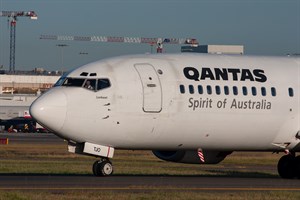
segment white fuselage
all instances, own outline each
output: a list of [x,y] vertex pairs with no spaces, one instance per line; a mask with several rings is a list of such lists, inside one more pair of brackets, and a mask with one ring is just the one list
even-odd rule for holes
[[[117,149],[157,149],[176,150],[181,149],[188,150],[201,148],[211,150],[229,151],[242,150],[274,151],[286,149],[299,151],[299,140],[296,136],[299,130],[299,75],[300,63],[299,59],[286,57],[263,57],[196,54],[169,54],[165,55],[152,55],[126,56],[95,62],[76,69],[69,73],[66,78],[83,79],[108,79],[110,83],[109,87],[96,91],[79,86],[59,85],[44,94],[34,102],[31,108],[31,114],[40,123],[65,139],[78,143],[88,142],[113,147]],[[235,86],[238,94],[234,94]]]

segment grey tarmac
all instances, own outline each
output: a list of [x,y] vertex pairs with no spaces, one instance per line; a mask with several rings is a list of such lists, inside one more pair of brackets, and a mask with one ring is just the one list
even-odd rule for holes
[[36,174],[0,174],[0,190],[45,190],[50,191],[79,190],[134,190],[138,191],[157,190],[183,190],[216,191],[296,191],[300,192],[300,180],[286,180],[278,178],[251,178],[229,177],[210,177],[188,176],[121,176],[99,177],[95,177],[91,175],[58,175]]

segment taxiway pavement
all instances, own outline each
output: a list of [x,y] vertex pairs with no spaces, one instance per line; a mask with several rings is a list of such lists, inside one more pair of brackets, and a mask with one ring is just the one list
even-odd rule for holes
[[69,175],[25,174],[0,174],[0,190],[44,190],[51,191],[74,190],[134,190],[138,191],[157,190],[183,190],[216,191],[296,191],[300,192],[300,180],[286,180],[278,178],[253,178],[231,177],[218,177],[172,176],[122,176],[100,177],[95,177],[91,175]]

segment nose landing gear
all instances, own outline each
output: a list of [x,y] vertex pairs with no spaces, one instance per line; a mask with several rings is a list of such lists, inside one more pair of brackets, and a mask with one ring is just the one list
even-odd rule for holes
[[277,167],[280,177],[288,179],[299,178],[300,178],[300,156],[295,157],[295,154],[293,153],[288,155],[282,156],[278,163]]
[[113,171],[113,167],[112,163],[107,159],[103,158],[99,160],[94,162],[92,170],[93,170],[93,174],[96,176],[108,176],[112,175]]

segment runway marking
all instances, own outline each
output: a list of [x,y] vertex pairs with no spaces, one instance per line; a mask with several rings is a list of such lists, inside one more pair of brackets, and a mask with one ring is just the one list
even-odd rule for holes
[[300,188],[224,188],[196,188],[182,188],[172,187],[174,188],[164,187],[151,188],[143,187],[85,187],[65,188],[45,188],[25,187],[27,188],[19,187],[21,188],[15,187],[8,187],[6,188],[0,188],[0,190],[154,190],[174,190],[179,191],[177,190],[184,191],[188,190],[193,191],[284,191],[300,191]]

